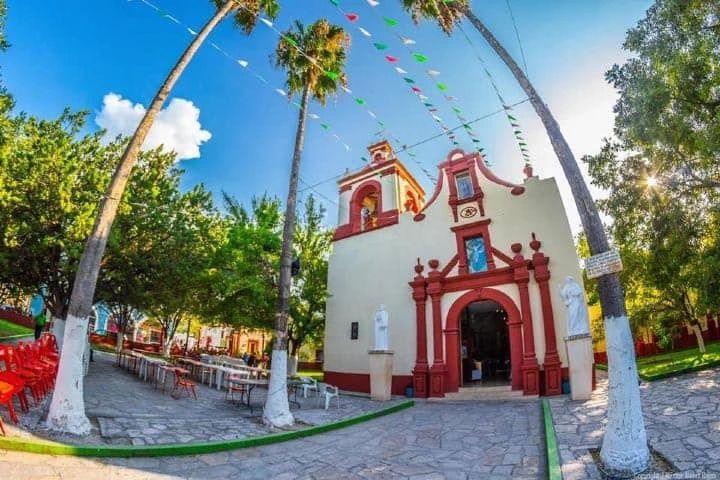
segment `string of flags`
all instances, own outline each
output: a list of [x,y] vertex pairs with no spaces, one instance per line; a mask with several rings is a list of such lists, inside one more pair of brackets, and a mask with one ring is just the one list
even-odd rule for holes
[[[516,113],[514,111],[512,106],[507,103],[502,95],[493,75],[489,69],[486,63],[471,39],[460,25],[459,28],[465,39],[471,47],[475,55],[481,64],[483,71],[492,87],[504,111],[523,159],[526,166],[531,166],[531,160],[527,142],[525,138]],[[447,2],[453,0],[442,0]]]
[[[288,93],[282,88],[274,87],[265,77],[255,70],[247,59],[243,58],[237,58],[231,55],[224,49],[215,42],[208,42],[209,46],[241,68],[248,73],[260,83],[268,88],[274,94],[283,97],[288,98]],[[196,36],[198,31],[182,23],[177,17],[153,4],[148,0],[138,0],[143,4],[155,11],[162,18],[166,19],[180,27],[187,33],[192,36]],[[322,129],[332,137],[344,148],[346,152],[350,152],[351,148],[334,130],[329,123],[323,120],[318,113],[308,112],[308,118],[317,121]],[[292,100],[291,105],[299,110],[302,105]],[[265,25],[272,23],[268,20],[261,17],[259,18]]]
[[[431,82],[435,85],[471,140],[475,149],[481,154],[484,150],[479,139],[468,122],[460,105],[456,96],[451,95],[447,84],[440,79],[441,72],[432,68],[428,62],[430,58],[416,50],[417,43],[414,39],[399,31],[397,27],[399,23],[397,20],[384,16],[380,13],[378,7],[381,3],[376,0],[366,0],[369,7],[408,51],[412,57],[421,63],[425,64],[424,72]],[[447,134],[451,140],[456,141],[455,133],[451,131]],[[404,77],[405,81],[411,84],[416,83],[411,77]],[[433,105],[432,110],[438,111]]]
[[[374,40],[374,35],[367,29],[358,24],[360,17],[358,14],[346,11],[340,6],[341,0],[329,0],[331,4],[335,6],[339,13],[363,35],[377,51],[384,55],[384,59],[394,70],[398,76],[425,108],[428,113],[433,120],[448,137],[451,143],[455,146],[460,146],[456,138],[452,138],[453,134],[439,115],[436,107],[431,101],[430,97],[418,86],[413,78],[409,76],[408,71],[402,67],[398,56],[387,53],[389,46],[385,43]],[[415,53],[412,58],[418,63],[427,63],[428,57],[420,53]],[[387,26],[395,26],[398,24],[397,20],[384,16],[383,20]],[[380,3],[375,0],[367,0],[371,6],[376,6]]]
[[[259,17],[260,21],[276,33],[278,36],[286,41],[295,48],[297,52],[316,66],[323,71],[323,74],[334,80],[339,79],[339,73],[326,70],[318,63],[316,59],[309,55],[298,45],[296,41],[275,27],[271,21],[263,17]],[[380,120],[374,111],[370,109],[365,98],[358,96],[348,87],[340,84],[340,88],[349,96],[353,99],[355,104],[363,108],[369,116],[375,120],[381,131],[387,133],[390,138],[398,145],[402,145],[402,142],[389,130],[384,122]],[[423,167],[423,171],[428,177],[431,182],[435,183],[436,178]],[[369,163],[369,159],[363,156],[361,159],[364,163]],[[415,155],[411,152],[407,151],[408,156],[414,159]],[[240,4],[240,7],[251,13],[244,5]]]

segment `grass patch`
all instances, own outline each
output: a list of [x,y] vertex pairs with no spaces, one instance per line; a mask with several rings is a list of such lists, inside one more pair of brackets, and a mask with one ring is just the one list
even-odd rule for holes
[[552,414],[550,405],[547,399],[542,399],[542,403],[543,421],[545,433],[545,439],[548,468],[548,478],[551,480],[562,480],[561,464]]
[[0,319],[0,341],[10,338],[22,336],[31,336],[34,334],[33,330],[26,327],[14,324],[5,320]]
[[[706,352],[702,355],[696,347],[640,358],[637,361],[638,371],[640,378],[646,381],[653,381],[685,373],[702,370],[718,366],[720,366],[720,342],[706,343]],[[599,364],[595,367],[602,369],[607,370],[607,366]]]
[[319,382],[323,382],[324,380],[324,372],[319,370],[299,370],[297,374],[298,377],[307,377],[312,378]]

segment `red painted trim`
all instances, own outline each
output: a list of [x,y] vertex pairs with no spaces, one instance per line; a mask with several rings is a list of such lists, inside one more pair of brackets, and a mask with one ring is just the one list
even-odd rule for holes
[[380,177],[397,173],[398,170],[397,167],[393,166],[379,172]]
[[456,234],[456,245],[458,257],[458,271],[459,275],[469,275],[467,255],[465,244],[466,239],[478,236],[482,236],[485,246],[486,259],[488,266],[488,270],[493,270],[496,268],[492,254],[493,250],[490,239],[489,230],[490,218],[476,222],[450,228]]
[[442,285],[443,289],[443,293],[447,293],[472,289],[513,283],[513,269],[510,267],[498,268],[492,271],[449,277],[443,280]]
[[397,160],[393,159],[390,159],[380,163],[373,163],[364,167],[360,170],[354,173],[351,173],[344,177],[338,180],[338,184],[345,184],[352,181],[359,179],[364,176],[373,173],[373,171],[379,170],[385,167],[393,165]]
[[414,217],[414,221],[421,221],[425,218],[425,214],[423,213],[437,198],[442,189],[443,183],[443,171],[439,166],[438,171],[438,180],[434,191],[432,196],[424,206],[421,210],[419,214]]
[[493,246],[491,249],[493,254],[508,265],[512,265],[513,261],[512,258],[502,252]]
[[[378,180],[372,179],[368,179],[356,187],[350,200],[349,207],[349,224],[338,226],[333,236],[333,241],[340,240],[352,236],[392,225],[397,224],[399,220],[399,211],[394,209],[383,211],[382,196],[382,185]],[[375,227],[363,229],[361,216],[362,200],[369,194],[374,192],[377,196],[376,211],[376,223]]]
[[[451,392],[457,391],[459,387],[460,375],[459,346],[452,332],[459,332],[460,316],[464,308],[474,301],[490,300],[497,302],[506,312],[508,316],[508,325],[521,325],[521,314],[513,300],[503,292],[490,288],[479,288],[466,293],[455,301],[448,312],[445,332],[453,335],[446,336],[447,362],[447,380],[446,391]],[[510,331],[511,367],[513,378],[521,378],[520,370],[522,354],[522,341],[519,328],[513,327]]]
[[525,192],[525,187],[501,179],[494,174],[484,163],[478,154],[475,154],[476,158],[476,163],[483,174],[487,179],[495,183],[506,187],[511,188],[511,195],[520,195]]
[[[370,374],[364,374],[325,371],[324,374],[324,381],[330,385],[337,386],[342,390],[357,392],[370,393]],[[413,384],[413,375],[392,375],[391,393],[394,395],[404,395],[407,387]]]
[[352,190],[352,185],[348,184],[346,185],[344,185],[340,186],[339,191],[339,193],[343,193],[343,192]]
[[447,276],[452,270],[459,260],[459,258],[458,254],[456,254],[441,271],[441,276],[444,278],[448,277]]

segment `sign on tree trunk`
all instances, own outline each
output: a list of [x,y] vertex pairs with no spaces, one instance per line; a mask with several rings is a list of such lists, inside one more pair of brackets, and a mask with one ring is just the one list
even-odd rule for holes
[[605,275],[622,271],[623,267],[619,252],[616,250],[610,250],[590,257],[585,260],[585,267],[588,278],[593,279]]

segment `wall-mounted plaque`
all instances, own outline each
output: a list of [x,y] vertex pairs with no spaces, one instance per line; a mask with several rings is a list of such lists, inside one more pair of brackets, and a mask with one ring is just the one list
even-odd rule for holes
[[351,339],[353,340],[358,340],[359,323],[357,322],[351,322]]

